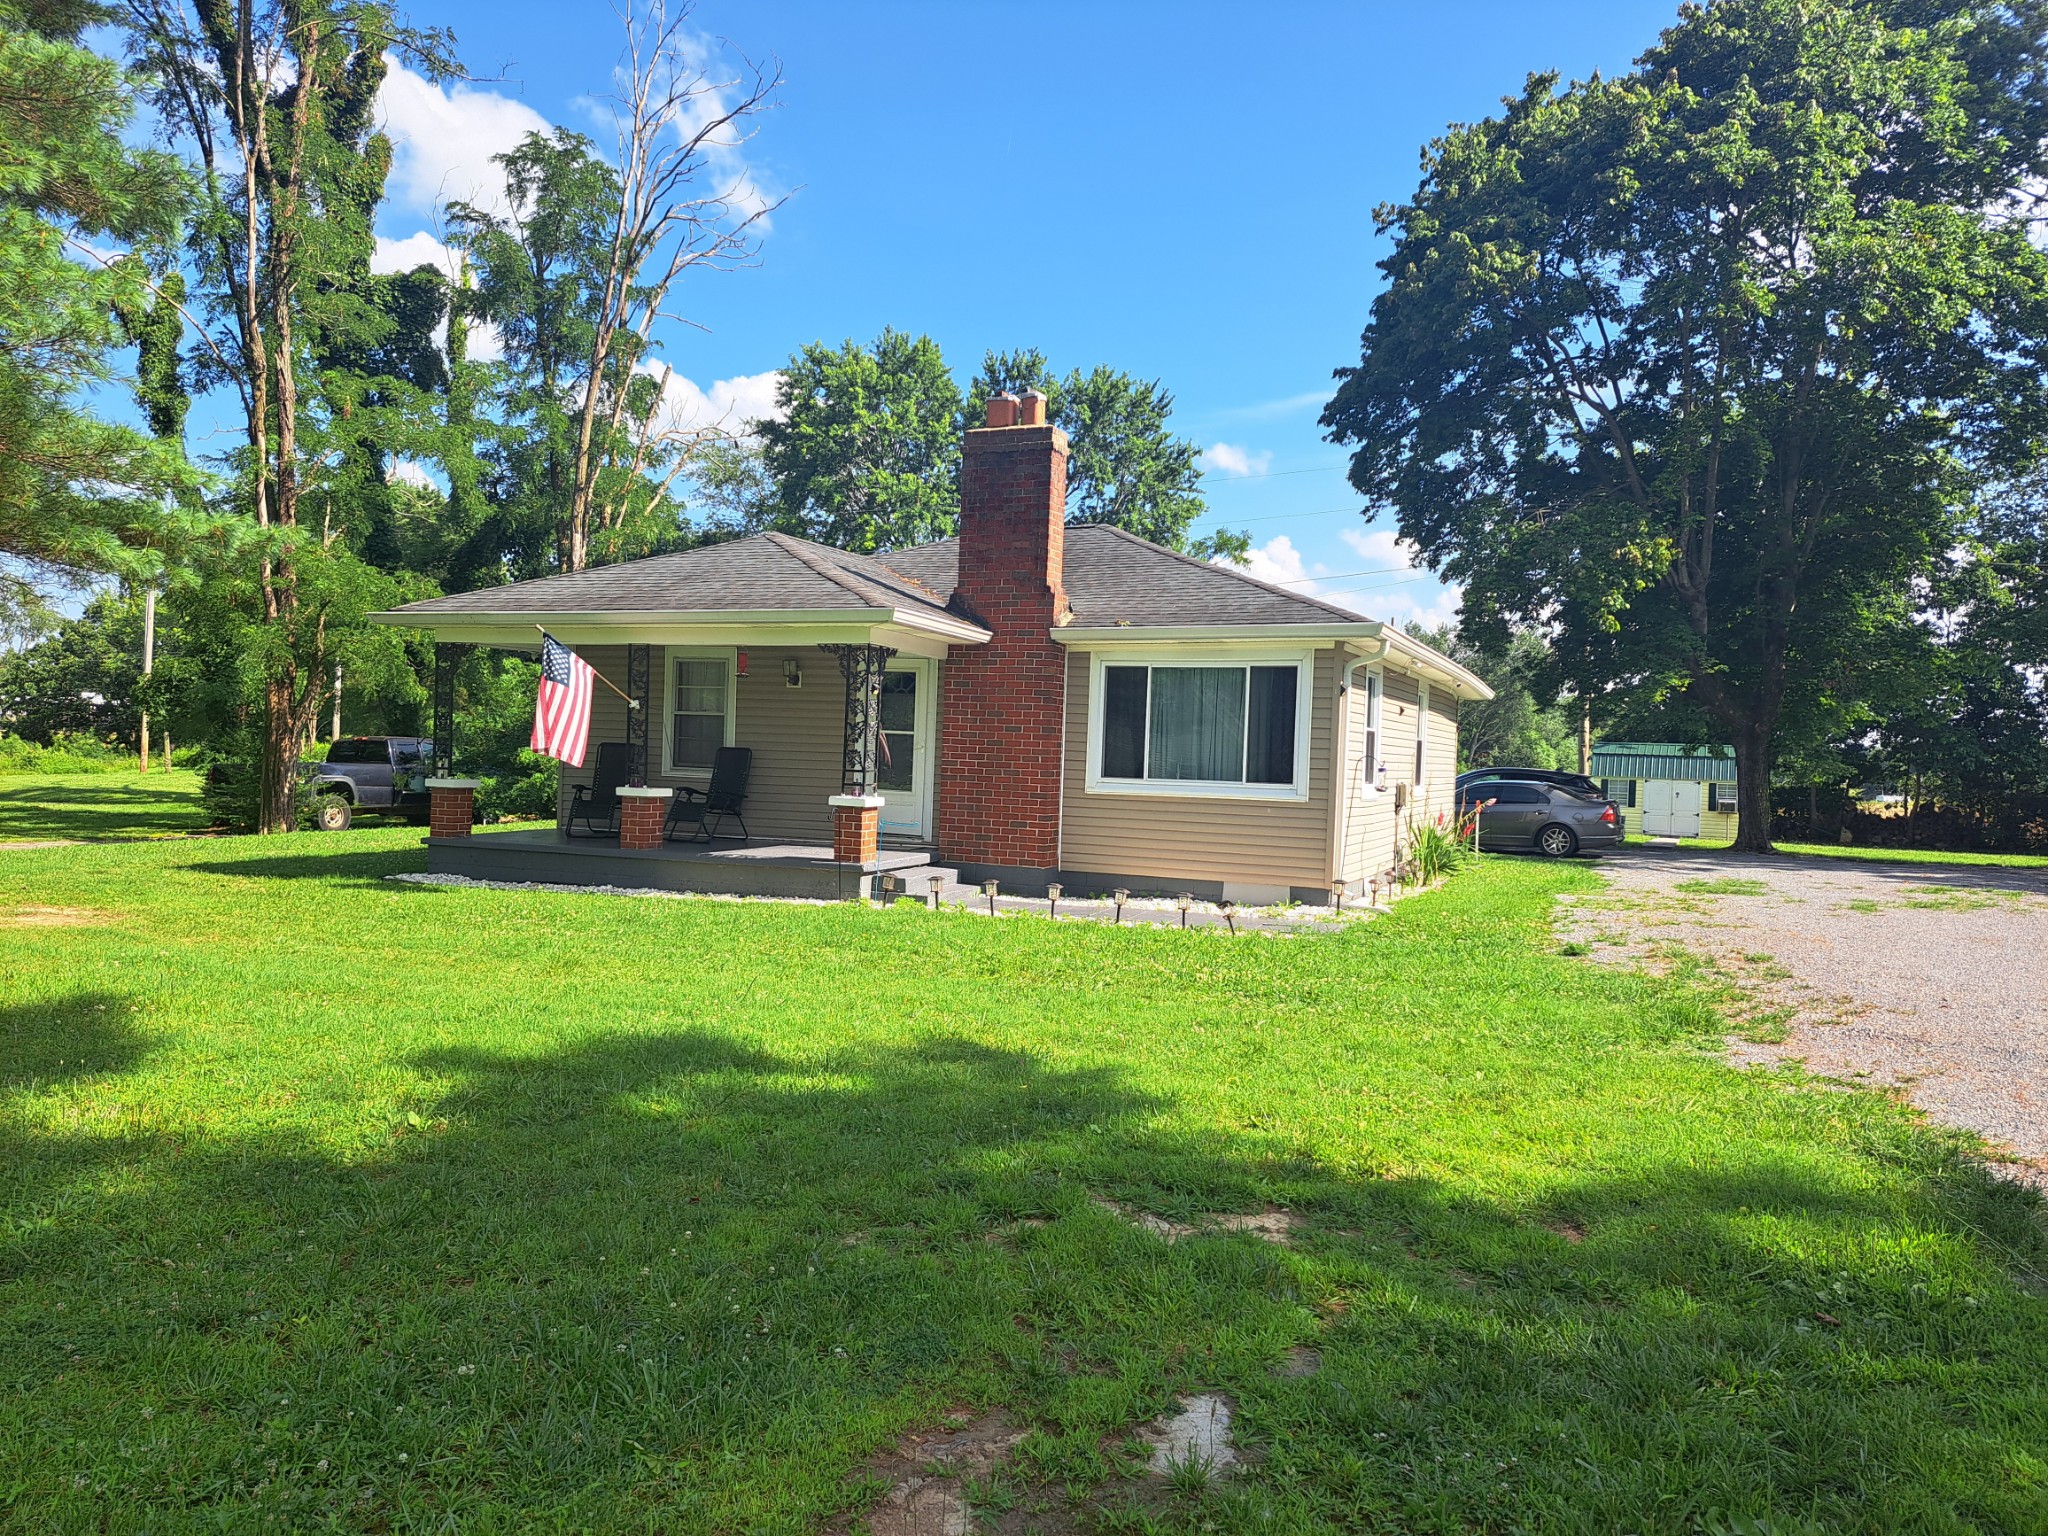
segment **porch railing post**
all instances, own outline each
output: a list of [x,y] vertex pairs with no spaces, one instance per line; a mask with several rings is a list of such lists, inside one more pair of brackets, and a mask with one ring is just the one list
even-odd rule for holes
[[455,693],[459,667],[474,647],[470,644],[437,641],[434,648],[434,666],[431,734],[433,745],[432,769],[436,777],[450,777],[454,771],[456,730],[455,723]]
[[893,648],[873,645],[823,644],[820,648],[836,656],[846,684],[841,793],[848,796],[872,796],[876,790],[881,691],[888,658],[897,653]]
[[627,710],[626,736],[629,764],[629,783],[636,786],[645,785],[649,766],[651,683],[651,645],[629,645],[627,649],[627,676],[626,691],[637,706]]

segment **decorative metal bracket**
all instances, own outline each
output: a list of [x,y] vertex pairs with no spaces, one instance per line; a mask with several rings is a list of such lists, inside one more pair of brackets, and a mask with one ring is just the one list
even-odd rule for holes
[[463,663],[474,648],[472,644],[452,642],[436,642],[434,648],[434,666],[431,733],[433,745],[432,765],[435,777],[450,777],[454,774],[456,729],[455,724],[455,699],[458,674]]
[[825,643],[819,648],[837,657],[846,685],[841,794],[873,795],[877,782],[881,691],[888,659],[897,653],[892,647]]
[[651,645],[629,645],[627,649],[627,674],[626,691],[638,706],[627,710],[626,741],[628,747],[629,783],[636,786],[645,785],[649,764],[649,740],[651,707]]

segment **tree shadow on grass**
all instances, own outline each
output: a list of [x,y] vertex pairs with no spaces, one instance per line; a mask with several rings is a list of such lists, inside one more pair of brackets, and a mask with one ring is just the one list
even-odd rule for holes
[[0,1095],[28,1094],[61,1082],[128,1072],[140,1063],[150,1046],[135,1024],[138,1009],[132,997],[107,989],[86,989],[59,999],[0,1007]]
[[0,840],[76,839],[90,841],[151,840],[164,834],[203,830],[209,821],[197,788],[120,785],[81,785],[75,779],[58,786],[39,781],[23,787],[0,789]]
[[245,879],[280,880],[309,880],[347,886],[369,886],[385,892],[438,894],[443,888],[389,879],[394,874],[423,872],[425,863],[424,847],[415,846],[355,852],[337,851],[335,841],[350,834],[297,833],[294,838],[320,839],[317,851],[273,853],[250,857],[208,859],[184,865],[185,869],[199,873]]
[[[2039,1203],[2009,1207],[1996,1234],[1957,1173],[1944,1148],[1909,1134],[1873,1151],[1873,1177],[1786,1161],[1563,1182],[1529,1210],[1418,1177],[1358,1178],[1252,1133],[1175,1131],[1174,1104],[1105,1066],[1070,1066],[952,1036],[795,1055],[704,1030],[621,1031],[562,1050],[435,1049],[412,1060],[434,1087],[386,1110],[341,1084],[332,1111],[218,1139],[36,1130],[9,1146],[11,1167],[62,1166],[69,1185],[9,1241],[0,1279],[38,1308],[61,1295],[74,1310],[11,1334],[21,1413],[0,1434],[0,1465],[24,1518],[85,1523],[139,1508],[357,1528],[809,1529],[864,1497],[847,1479],[877,1448],[953,1404],[1000,1405],[1034,1428],[1010,1475],[1023,1491],[1125,1487],[1121,1439],[1180,1392],[1228,1391],[1259,1466],[1181,1513],[1233,1527],[1694,1529],[1710,1509],[1807,1513],[1844,1529],[1898,1529],[1948,1518],[2014,1523],[2027,1492],[1998,1458],[2027,1435],[2045,1324],[1996,1294],[2038,1221]],[[1168,1243],[1098,1202],[1103,1194],[1147,1210],[1293,1209],[1293,1247],[1222,1232]],[[1301,1342],[1323,1350],[1323,1370],[1292,1381],[1271,1368]],[[138,1399],[158,1415],[148,1435],[129,1433]]]

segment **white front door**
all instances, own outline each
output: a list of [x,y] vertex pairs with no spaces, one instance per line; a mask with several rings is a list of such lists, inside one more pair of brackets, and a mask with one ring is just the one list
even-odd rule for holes
[[937,663],[927,659],[899,659],[889,662],[882,689],[877,782],[885,804],[880,817],[880,838],[885,843],[902,844],[928,842],[932,834],[931,798],[933,779],[933,755],[936,749]]
[[1649,780],[1643,784],[1643,820],[1645,833],[1652,836],[1698,837],[1701,827],[1702,786],[1697,782]]

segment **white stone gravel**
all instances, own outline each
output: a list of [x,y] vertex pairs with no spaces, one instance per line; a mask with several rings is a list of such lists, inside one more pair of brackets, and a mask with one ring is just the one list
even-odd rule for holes
[[[1623,908],[1580,910],[1579,937],[1603,928],[1625,945],[1593,947],[1617,959],[1659,941],[1678,942],[1795,1012],[1781,1044],[1733,1044],[1737,1060],[1766,1063],[1795,1058],[1825,1077],[1895,1087],[1936,1121],[1971,1129],[2019,1160],[2004,1171],[2031,1183],[2048,1184],[2048,870],[1978,865],[1907,864],[1816,857],[1754,856],[1707,850],[1649,848],[1610,857],[1602,865]],[[1680,890],[1682,882],[1755,881],[1764,888],[1755,895]],[[1758,977],[1760,953],[1787,975]]]

